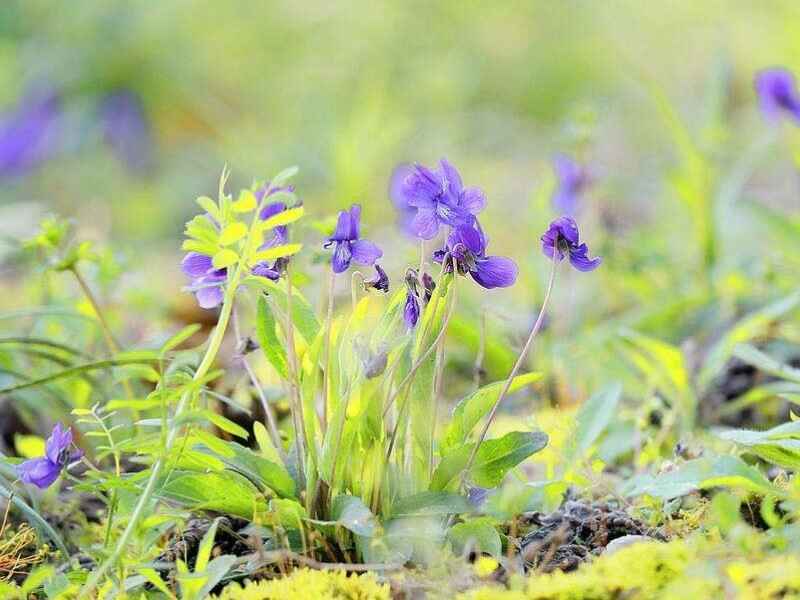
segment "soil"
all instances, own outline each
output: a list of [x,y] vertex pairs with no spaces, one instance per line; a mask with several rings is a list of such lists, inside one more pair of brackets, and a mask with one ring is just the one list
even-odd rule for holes
[[[174,563],[178,559],[182,560],[193,567],[201,540],[213,523],[213,519],[205,517],[192,517],[181,531],[175,533],[168,543],[166,548],[159,558],[158,562]],[[225,517],[221,517],[214,542],[214,554],[227,554],[239,556],[252,553],[255,549],[249,545],[247,538],[236,533],[247,525],[246,521]]]
[[523,515],[524,521],[535,528],[519,539],[519,552],[526,570],[549,572],[559,569],[563,571],[572,571],[589,558],[604,551],[611,541],[626,536],[642,536],[662,541],[666,539],[660,532],[629,516],[626,512],[610,502],[589,503],[569,499],[557,510],[549,514],[535,512]]

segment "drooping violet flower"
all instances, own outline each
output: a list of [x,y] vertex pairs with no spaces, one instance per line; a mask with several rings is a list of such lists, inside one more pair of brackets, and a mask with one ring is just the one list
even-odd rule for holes
[[783,115],[787,115],[800,125],[800,95],[797,90],[795,78],[792,72],[782,67],[773,67],[761,71],[756,75],[754,83],[757,94],[759,98],[760,109],[767,120],[777,122]]
[[563,216],[554,220],[541,238],[543,252],[547,257],[560,261],[568,255],[570,262],[574,268],[582,272],[592,271],[600,265],[602,260],[600,257],[588,258],[588,246],[584,243],[580,243],[579,232],[576,222],[570,216]]
[[415,171],[413,165],[407,164],[399,164],[393,171],[390,177],[388,195],[397,212],[397,227],[404,233],[411,237],[417,237],[412,225],[417,209],[409,204],[403,192],[404,181]]
[[17,108],[0,116],[0,177],[22,176],[57,152],[57,142],[60,132],[62,117],[61,102],[59,97],[53,90],[44,92],[32,93],[23,98]]
[[405,280],[407,292],[403,315],[404,321],[408,329],[413,329],[416,325],[419,319],[421,311],[419,300],[419,281],[417,271],[413,269],[409,269],[406,274]]
[[197,252],[189,252],[182,261],[182,270],[191,280],[190,285],[183,290],[195,293],[199,306],[205,309],[213,309],[222,303],[224,295],[223,286],[227,279],[227,269],[214,269],[211,257]]
[[408,207],[415,208],[416,212],[409,226],[414,235],[423,239],[433,239],[439,231],[440,226],[458,227],[468,225],[474,217],[484,208],[486,201],[483,192],[477,188],[464,188],[460,175],[454,167],[445,159],[441,159],[439,169],[434,171],[416,163],[412,173],[405,178],[401,190],[401,194]]
[[590,183],[590,177],[587,169],[572,158],[565,155],[557,155],[554,159],[553,164],[558,183],[551,200],[556,211],[563,214],[576,214],[581,196]]
[[518,272],[518,267],[514,261],[506,257],[486,256],[487,240],[477,220],[473,219],[471,225],[455,228],[448,236],[445,247],[433,253],[433,260],[438,263],[447,262],[444,266],[446,272],[452,272],[452,260],[455,259],[457,271],[463,275],[469,274],[478,284],[487,289],[510,286],[515,283]]
[[72,431],[68,428],[64,428],[61,424],[57,422],[46,442],[45,451],[45,456],[28,460],[16,466],[18,476],[22,482],[34,485],[42,489],[49,487],[59,476],[62,470],[68,465],[82,456],[82,452],[77,449],[73,451],[71,448],[73,441]]
[[131,90],[121,90],[108,95],[101,101],[100,114],[105,139],[119,159],[132,170],[141,171],[147,169],[151,163],[152,145],[150,126],[140,96]]
[[434,290],[435,292],[436,284],[432,276],[428,273],[424,272],[421,279],[422,286],[424,290],[424,297],[426,304],[431,300]]
[[403,315],[404,321],[408,329],[413,329],[416,325],[419,319],[420,313],[420,304],[416,292],[409,288],[407,292]]
[[376,274],[372,279],[366,280],[363,283],[365,290],[374,289],[384,293],[388,293],[390,285],[390,282],[388,276],[382,267],[377,262],[374,266]]
[[332,266],[334,273],[341,273],[347,270],[352,262],[364,266],[371,266],[384,254],[378,246],[367,240],[360,239],[360,224],[361,206],[354,203],[348,211],[340,211],[336,228],[334,232],[324,245],[325,249],[334,246],[332,261]]

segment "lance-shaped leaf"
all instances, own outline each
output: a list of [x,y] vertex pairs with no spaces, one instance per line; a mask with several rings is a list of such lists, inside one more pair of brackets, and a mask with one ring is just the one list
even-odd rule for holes
[[[547,445],[548,437],[544,432],[510,432],[500,438],[485,440],[479,450],[466,478],[481,487],[495,487],[501,483],[508,471],[516,466],[530,456],[541,450]],[[475,444],[471,443],[456,448],[444,457],[435,470],[431,484],[432,490],[444,490],[457,481],[466,466]]]

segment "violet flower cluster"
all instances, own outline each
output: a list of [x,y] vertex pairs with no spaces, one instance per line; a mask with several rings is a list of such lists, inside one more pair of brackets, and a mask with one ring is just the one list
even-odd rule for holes
[[[516,264],[512,259],[487,255],[488,240],[479,223],[477,216],[486,206],[485,194],[478,188],[465,186],[459,173],[446,159],[442,159],[435,170],[417,164],[409,168],[401,184],[394,182],[390,189],[393,200],[401,215],[401,221],[408,232],[423,240],[434,239],[443,227],[447,234],[442,248],[434,252],[433,261],[443,264],[445,271],[452,272],[454,267],[460,275],[471,275],[473,280],[486,289],[512,286],[519,272]],[[415,326],[420,314],[420,288],[418,277],[425,281],[426,273],[416,273],[413,278],[407,277],[407,296],[404,314],[406,325],[410,328]]]
[[82,456],[82,451],[73,448],[73,436],[71,430],[57,423],[46,442],[45,451],[45,456],[25,461],[17,466],[17,474],[22,482],[34,485],[42,489],[49,487],[69,464]]
[[[224,301],[224,285],[227,280],[228,273],[226,268],[218,269],[214,268],[211,256],[196,252],[189,252],[182,261],[182,270],[192,281],[183,289],[194,293],[200,307],[206,309],[214,309]],[[264,277],[274,281],[278,280],[284,272],[289,259],[285,257],[263,262],[253,265],[252,271],[253,275]],[[262,250],[286,244],[288,240],[288,226],[282,225],[275,228],[265,234],[265,240],[258,250]],[[287,209],[286,203],[273,201],[260,208],[259,219],[264,221]],[[264,186],[254,194],[260,207],[262,200],[280,192],[293,192],[293,186],[279,187]]]

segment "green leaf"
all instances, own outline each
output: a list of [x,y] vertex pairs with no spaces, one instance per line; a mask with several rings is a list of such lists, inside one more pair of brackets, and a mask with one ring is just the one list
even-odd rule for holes
[[272,462],[277,463],[280,459],[277,451],[268,434],[266,427],[259,421],[255,421],[253,424],[253,432],[262,456]]
[[240,191],[239,197],[231,206],[234,212],[241,213],[245,213],[254,210],[257,206],[257,201],[252,191],[244,189]]
[[178,332],[169,338],[162,346],[160,351],[160,355],[163,356],[190,338],[202,328],[202,324],[190,324],[183,328]]
[[293,223],[302,217],[305,211],[303,205],[282,211],[260,223],[260,228],[265,231]]
[[234,452],[234,457],[221,456],[223,461],[229,468],[236,470],[262,489],[268,489],[282,497],[294,497],[296,492],[295,483],[285,468],[259,455],[248,448],[234,442],[227,442],[228,448]]
[[229,267],[235,264],[239,260],[239,256],[235,251],[228,249],[224,249],[217,252],[213,255],[212,263],[215,269],[221,269]]
[[656,476],[646,475],[629,480],[623,487],[622,493],[627,496],[647,495],[663,499],[669,499],[685,495],[699,489],[706,489],[714,487],[726,487],[745,490],[765,495],[784,496],[783,491],[775,486],[757,469],[747,464],[738,457],[727,455],[716,457],[702,458],[688,461],[675,469]]
[[705,360],[704,365],[698,376],[698,383],[701,390],[705,390],[720,372],[737,347],[763,335],[773,322],[800,306],[800,291],[797,291],[781,299],[749,314],[736,323],[710,350]]
[[[460,401],[455,407],[451,418],[445,430],[442,442],[442,454],[446,456],[449,450],[463,444],[474,427],[489,412],[496,401],[505,381],[498,381],[484,386]],[[515,377],[508,392],[513,393],[542,378],[542,373],[527,373]]]
[[280,187],[287,181],[296,175],[299,171],[299,166],[291,166],[283,170],[273,177],[270,183],[270,187]]
[[258,297],[257,306],[256,329],[256,337],[261,349],[268,361],[276,370],[282,379],[288,380],[288,364],[286,350],[278,337],[276,327],[277,323],[267,298],[262,295]]
[[191,240],[185,240],[182,244],[182,249],[186,251],[195,252],[209,256],[213,256],[218,250],[216,243],[203,242],[196,240],[189,239]]
[[271,261],[283,257],[291,256],[299,252],[302,248],[302,244],[296,243],[290,243],[268,248],[268,249],[256,252],[250,259],[250,263],[254,264],[266,261]]
[[347,529],[360,536],[367,537],[372,537],[375,533],[378,525],[377,520],[370,510],[359,497],[348,495],[339,495],[334,500],[332,504],[331,513],[333,518],[338,524]]
[[780,362],[765,353],[750,345],[739,345],[734,350],[733,354],[738,358],[766,373],[796,383],[800,383],[800,370]]
[[209,510],[241,517],[245,519],[252,519],[254,515],[264,511],[264,502],[256,487],[240,474],[229,471],[204,473],[181,471],[173,471],[162,484],[159,494],[162,498],[174,501],[189,508]]
[[393,518],[404,516],[428,516],[458,514],[472,512],[472,507],[466,498],[458,494],[439,491],[426,491],[398,500],[393,504],[391,513]]
[[237,437],[244,439],[249,439],[249,433],[243,427],[221,415],[213,411],[208,410],[204,412],[210,422],[211,422],[220,429]]
[[583,454],[596,442],[612,421],[617,413],[617,409],[621,395],[622,387],[618,382],[591,396],[581,407],[576,417],[575,448],[578,453]]
[[[485,440],[479,449],[468,476],[475,484],[484,487],[495,487],[501,483],[508,471],[516,466],[530,456],[543,449],[548,444],[548,436],[543,432],[510,432],[500,438]],[[476,444],[471,442],[451,451],[439,464],[434,472],[430,489],[437,490],[444,490],[461,475]]]
[[[307,344],[311,344],[315,339],[321,327],[316,315],[316,311],[307,300],[296,288],[292,290],[292,320],[297,330]],[[248,277],[245,282],[262,290],[273,297],[279,308],[285,312],[287,299],[286,290],[282,285],[262,277]]]
[[502,550],[501,539],[491,518],[487,517],[480,517],[452,526],[448,532],[448,538],[457,554],[462,554],[468,549],[488,554],[496,558],[500,557]]
[[200,207],[210,215],[218,222],[222,221],[221,215],[218,208],[216,203],[210,198],[205,196],[201,196],[196,199],[196,201]]
[[308,517],[306,510],[301,504],[294,500],[288,499],[272,499],[269,504],[270,515],[278,525],[287,530],[300,530],[304,528],[303,523]]
[[226,226],[221,232],[219,240],[219,244],[223,246],[228,246],[240,240],[247,235],[247,226],[240,222],[233,222]]

